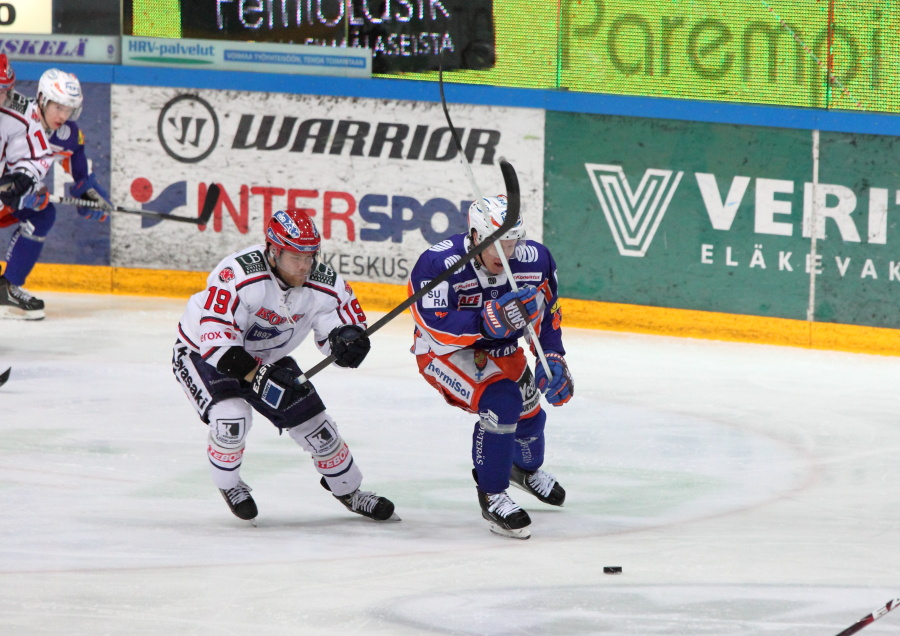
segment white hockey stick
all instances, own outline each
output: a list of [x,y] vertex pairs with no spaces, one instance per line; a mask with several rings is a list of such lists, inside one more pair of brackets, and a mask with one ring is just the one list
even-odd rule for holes
[[871,623],[880,618],[899,605],[900,605],[900,598],[887,601],[887,604],[877,609],[835,636],[849,636],[858,632]]
[[198,217],[185,217],[144,210],[132,209],[119,206],[110,207],[102,203],[78,198],[50,195],[49,200],[54,203],[72,205],[80,207],[86,207],[114,212],[138,215],[161,220],[174,221],[200,225],[206,225],[211,217],[218,199],[220,190],[219,185],[214,183],[209,185],[201,212]]
[[[501,158],[500,165],[507,191],[508,204],[506,217],[500,227],[491,234],[479,245],[475,246],[441,274],[433,279],[380,319],[366,329],[366,336],[371,335],[447,280],[457,271],[463,267],[493,243],[493,241],[507,232],[517,223],[520,213],[520,203],[519,184],[515,170],[511,164]],[[295,387],[300,387],[323,369],[333,363],[335,359],[334,355],[329,355],[294,381]]]
[[[456,146],[457,152],[469,178],[470,184],[477,198],[476,203],[480,211],[485,215],[485,210],[483,206],[483,195],[475,179],[470,165],[465,155],[460,139],[451,119],[447,105],[444,91],[442,61],[442,56],[439,60],[439,85],[442,108]],[[526,324],[528,339],[534,348],[535,353],[543,367],[549,382],[553,376],[533,325],[530,321]],[[509,264],[498,237],[494,243],[495,248],[513,292],[518,292],[518,286],[511,271]]]

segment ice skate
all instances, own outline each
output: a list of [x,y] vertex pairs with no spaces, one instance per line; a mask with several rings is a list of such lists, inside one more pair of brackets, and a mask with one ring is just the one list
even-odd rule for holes
[[554,475],[540,469],[532,472],[528,472],[513,464],[510,475],[511,484],[533,495],[546,504],[557,506],[563,506],[566,495],[565,489],[559,484]]
[[13,319],[36,320],[41,320],[45,317],[43,301],[34,297],[23,289],[11,283],[4,277],[0,275],[0,317]]
[[[334,495],[349,511],[367,517],[376,521],[401,521],[400,517],[394,512],[395,506],[391,501],[372,492],[357,490],[349,494],[340,496]],[[331,490],[323,476],[320,482],[325,489]]]
[[243,520],[251,521],[257,516],[258,512],[257,507],[254,500],[250,494],[251,489],[242,479],[236,486],[230,489],[219,489],[223,497],[234,515]]
[[[529,527],[531,523],[530,516],[510,498],[506,491],[498,493],[487,493],[477,488],[478,501],[482,509],[482,517],[489,522],[491,532],[502,536],[524,540],[531,537]],[[477,482],[477,473],[473,468],[473,476]]]

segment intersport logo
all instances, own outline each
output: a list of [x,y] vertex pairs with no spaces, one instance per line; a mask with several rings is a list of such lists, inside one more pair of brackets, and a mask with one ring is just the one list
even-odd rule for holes
[[621,166],[587,163],[585,166],[620,254],[624,256],[644,257],[684,173],[652,168],[646,170],[637,188],[633,190]]

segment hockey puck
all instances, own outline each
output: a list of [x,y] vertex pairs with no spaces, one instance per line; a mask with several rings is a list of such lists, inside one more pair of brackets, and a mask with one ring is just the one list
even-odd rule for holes
[[604,574],[622,574],[622,567],[618,566],[604,566],[603,569]]

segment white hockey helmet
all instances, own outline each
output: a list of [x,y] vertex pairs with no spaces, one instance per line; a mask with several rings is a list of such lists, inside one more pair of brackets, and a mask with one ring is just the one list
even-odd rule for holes
[[41,75],[38,86],[37,101],[42,113],[48,101],[52,101],[66,107],[70,107],[74,110],[68,120],[77,120],[81,113],[83,102],[83,95],[79,80],[75,75],[56,69],[49,69]]
[[[506,195],[501,195],[482,198],[480,207],[477,201],[470,206],[468,217],[470,230],[476,230],[476,242],[480,242],[499,228],[505,219],[508,204]],[[525,238],[526,232],[521,216],[514,225],[499,240],[516,240]]]

